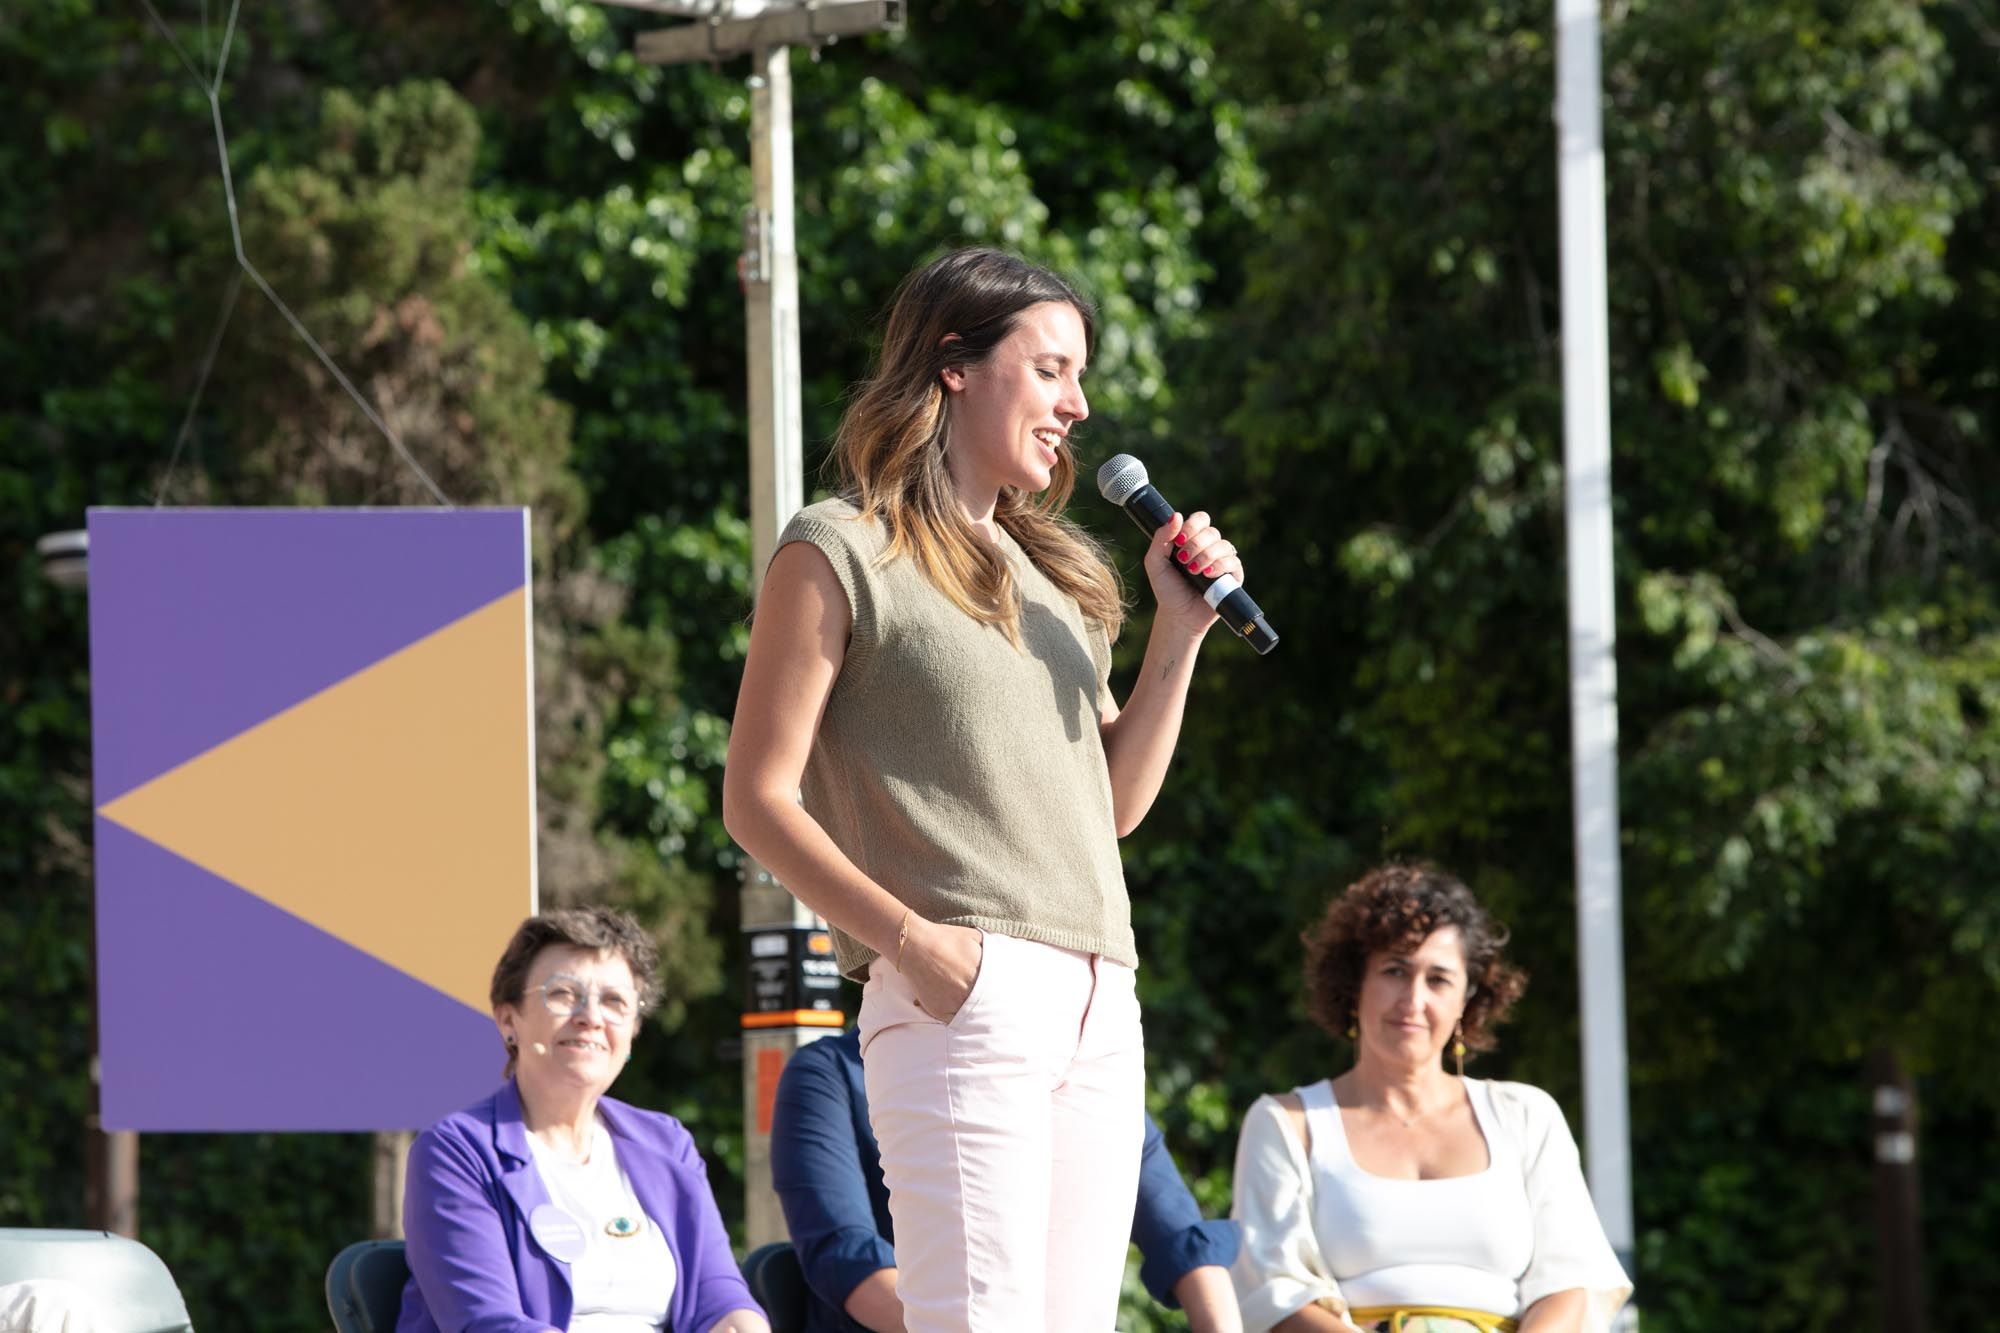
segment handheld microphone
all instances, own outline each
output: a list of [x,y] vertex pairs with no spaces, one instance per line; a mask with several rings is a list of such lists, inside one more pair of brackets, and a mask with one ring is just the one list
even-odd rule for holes
[[[1118,454],[1102,463],[1096,476],[1101,496],[1124,509],[1149,539],[1174,516],[1175,510],[1149,483],[1145,466],[1129,454]],[[1262,655],[1270,652],[1280,640],[1260,609],[1233,577],[1224,574],[1210,579],[1176,560],[1173,565],[1201,591],[1203,596],[1227,626]]]

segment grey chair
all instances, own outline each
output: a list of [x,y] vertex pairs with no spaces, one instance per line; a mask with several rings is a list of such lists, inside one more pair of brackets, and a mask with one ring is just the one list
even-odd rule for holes
[[35,1279],[57,1280],[77,1285],[89,1294],[96,1327],[103,1333],[192,1333],[192,1323],[175,1280],[163,1261],[141,1242],[102,1231],[0,1228],[0,1286]]
[[404,1242],[395,1240],[358,1241],[342,1250],[331,1263],[326,1274],[326,1298],[337,1333],[391,1333],[396,1328],[404,1289],[409,1275]]
[[805,1326],[810,1297],[801,1264],[789,1242],[768,1243],[751,1252],[742,1262],[741,1270],[753,1296],[766,1311],[774,1333],[799,1333]]

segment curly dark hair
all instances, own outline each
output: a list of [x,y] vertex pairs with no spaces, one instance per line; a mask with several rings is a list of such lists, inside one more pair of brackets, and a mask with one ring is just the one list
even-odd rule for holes
[[1444,926],[1458,926],[1465,955],[1469,995],[1462,1017],[1463,1040],[1470,1051],[1491,1051],[1497,1043],[1491,1029],[1504,1019],[1527,985],[1527,974],[1502,958],[1509,931],[1488,914],[1461,880],[1429,862],[1392,863],[1372,869],[1333,900],[1322,919],[1304,935],[1308,1002],[1312,1018],[1331,1034],[1344,1038],[1353,1020],[1368,959],[1378,953],[1413,947]]
[[[627,912],[594,906],[548,911],[524,920],[504,949],[492,976],[489,999],[496,1009],[503,1004],[519,1005],[524,999],[526,984],[536,959],[545,948],[565,946],[622,957],[630,969],[638,988],[641,1017],[652,1010],[660,998],[658,949],[653,939]],[[503,1076],[512,1078],[518,1057],[510,1047]]]

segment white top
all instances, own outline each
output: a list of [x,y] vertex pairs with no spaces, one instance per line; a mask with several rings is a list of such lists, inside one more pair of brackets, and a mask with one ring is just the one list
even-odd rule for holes
[[1532,1257],[1532,1218],[1517,1149],[1496,1131],[1486,1082],[1468,1079],[1465,1087],[1490,1159],[1485,1169],[1471,1175],[1417,1180],[1386,1178],[1366,1171],[1354,1160],[1330,1083],[1322,1081],[1300,1090],[1310,1137],[1309,1157],[1318,1182],[1312,1219],[1325,1258],[1351,1308],[1427,1304],[1486,1311],[1512,1318],[1520,1312],[1518,1284]]
[[579,1164],[561,1159],[532,1134],[527,1136],[536,1167],[554,1205],[579,1224],[584,1238],[582,1254],[568,1261],[574,1305],[568,1333],[658,1333],[665,1328],[678,1273],[662,1229],[643,1213],[627,1176],[618,1164],[613,1139],[600,1118],[595,1122],[588,1160]]
[[1606,1238],[1585,1186],[1574,1141],[1553,1098],[1529,1085],[1466,1079],[1467,1092],[1488,1150],[1488,1167],[1474,1175],[1421,1181],[1396,1180],[1366,1173],[1354,1163],[1329,1080],[1297,1090],[1306,1109],[1311,1150],[1299,1141],[1289,1116],[1275,1097],[1261,1097],[1246,1115],[1236,1158],[1233,1215],[1243,1228],[1243,1244],[1232,1270],[1247,1333],[1262,1333],[1301,1308],[1338,1298],[1350,1308],[1417,1303],[1486,1310],[1511,1318],[1555,1292],[1583,1287],[1590,1294],[1585,1333],[1603,1333],[1632,1289]]

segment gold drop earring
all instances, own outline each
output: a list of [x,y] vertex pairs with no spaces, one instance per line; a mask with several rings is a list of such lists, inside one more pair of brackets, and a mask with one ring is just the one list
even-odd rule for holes
[[1466,1046],[1462,1035],[1462,1015],[1455,1026],[1454,1039],[1452,1048],[1456,1063],[1457,1075],[1462,1079],[1464,1075],[1464,1058],[1466,1051]]

